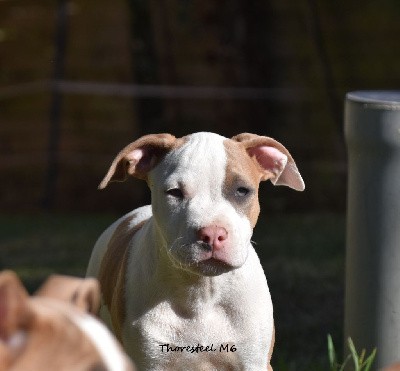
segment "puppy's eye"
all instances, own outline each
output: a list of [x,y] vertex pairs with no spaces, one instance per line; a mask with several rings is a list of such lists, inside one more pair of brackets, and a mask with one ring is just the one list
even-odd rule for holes
[[251,190],[249,188],[243,187],[238,187],[236,191],[235,192],[235,196],[240,197],[245,197],[251,193]]
[[167,194],[175,198],[182,199],[184,198],[183,192],[178,188],[173,188],[168,190],[167,189],[166,194]]

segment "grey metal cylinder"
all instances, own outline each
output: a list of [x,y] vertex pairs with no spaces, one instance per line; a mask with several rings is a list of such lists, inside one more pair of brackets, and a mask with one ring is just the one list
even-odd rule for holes
[[345,307],[345,338],[351,337],[357,349],[365,348],[368,352],[377,347],[376,370],[400,360],[400,92],[369,91],[347,93],[345,108],[345,134],[348,152],[348,178],[346,270]]

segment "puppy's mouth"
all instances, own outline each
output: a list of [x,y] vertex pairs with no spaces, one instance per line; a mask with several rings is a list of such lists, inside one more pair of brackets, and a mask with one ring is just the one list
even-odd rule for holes
[[232,264],[225,259],[223,259],[217,256],[211,251],[201,255],[200,260],[197,260],[194,264],[190,264],[190,268],[194,270],[195,272],[205,276],[214,276],[229,272],[239,267]]
[[237,268],[233,266],[222,260],[212,257],[209,258],[201,261],[197,263],[197,267],[202,271],[204,275],[215,275],[225,273]]
[[235,264],[231,262],[228,256],[224,256],[213,250],[211,246],[203,242],[198,242],[191,244],[184,244],[176,246],[173,253],[170,253],[170,257],[176,264],[176,266],[193,273],[208,276],[216,276],[237,269],[240,265]]

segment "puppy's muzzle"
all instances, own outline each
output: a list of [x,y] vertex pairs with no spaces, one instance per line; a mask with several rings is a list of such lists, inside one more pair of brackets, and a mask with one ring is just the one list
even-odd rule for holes
[[215,226],[209,226],[201,228],[197,231],[197,237],[199,242],[202,242],[201,246],[207,251],[214,251],[223,249],[228,238],[228,233],[225,228],[213,225]]

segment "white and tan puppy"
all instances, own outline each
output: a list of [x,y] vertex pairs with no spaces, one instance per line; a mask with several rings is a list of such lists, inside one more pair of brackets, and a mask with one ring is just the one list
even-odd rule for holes
[[146,180],[151,190],[152,204],[130,212],[108,228],[99,239],[92,254],[87,275],[99,277],[104,304],[99,314],[110,326],[140,370],[260,370],[269,368],[274,339],[273,309],[266,279],[258,257],[250,241],[259,213],[258,193],[259,181],[270,179],[275,185],[285,185],[297,190],[304,190],[304,184],[295,163],[286,148],[273,139],[250,134],[242,134],[230,139],[211,133],[196,133],[179,139],[169,134],[147,135],[130,144],[117,155],[100,186],[104,188],[112,181],[122,181],[129,175]]
[[105,326],[87,312],[97,311],[100,301],[100,294],[98,284],[94,279],[81,279],[63,276],[51,276],[35,296],[30,297],[13,271],[0,272],[0,371],[134,371],[133,366],[115,339]]

